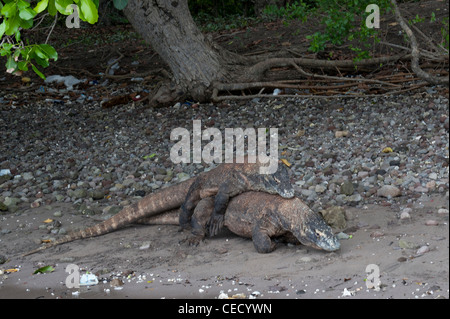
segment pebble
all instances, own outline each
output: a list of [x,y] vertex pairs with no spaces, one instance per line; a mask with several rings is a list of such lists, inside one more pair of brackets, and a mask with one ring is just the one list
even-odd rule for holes
[[411,218],[411,216],[409,212],[405,211],[403,211],[402,213],[401,211],[400,218],[402,220],[412,219]]
[[[0,105],[2,115],[0,119],[3,134],[0,146],[0,169],[6,173],[0,177],[0,207],[2,214],[17,211],[26,198],[30,205],[39,191],[42,197],[41,207],[49,201],[80,203],[89,201],[94,209],[106,204],[113,206],[124,200],[137,201],[133,196],[141,196],[190,178],[209,168],[207,164],[175,164],[171,162],[169,151],[174,142],[169,139],[172,128],[183,127],[192,133],[192,119],[201,115],[205,126],[208,118],[224,135],[224,129],[246,126],[271,128],[280,126],[279,144],[286,153],[283,157],[291,164],[292,180],[296,185],[297,195],[309,205],[320,209],[338,204],[353,205],[380,204],[380,197],[389,198],[386,202],[397,200],[410,199],[414,202],[419,194],[448,193],[448,157],[449,135],[444,126],[448,121],[448,104],[448,97],[421,97],[408,94],[391,96],[326,100],[289,98],[283,100],[284,106],[274,111],[263,98],[242,102],[228,101],[219,105],[199,104],[194,108],[182,103],[173,108],[146,109],[138,116],[132,103],[119,108],[111,108],[106,112],[98,107],[98,101],[86,99],[80,102],[57,104],[35,99],[17,108],[16,101],[30,101],[27,92],[17,92],[18,98]],[[131,82],[125,88],[115,83],[108,83],[108,89],[115,90],[118,95],[142,91],[142,82]],[[63,101],[64,94],[54,87],[53,100]],[[392,119],[408,118],[407,125],[390,124]],[[19,202],[7,205],[7,198],[16,198]],[[423,119],[424,109],[431,115]],[[64,124],[64,135],[60,124],[62,120]],[[322,117],[325,110],[330,116]],[[382,153],[388,146],[390,152]],[[106,124],[98,126],[99,120]],[[409,105],[399,109],[398,105]]]
[[363,200],[363,197],[359,194],[355,194],[347,197],[347,201],[351,203],[357,203]]
[[429,178],[432,180],[437,180],[438,178],[438,177],[437,173],[433,172],[434,173],[429,174]]
[[6,205],[2,202],[0,202],[0,211],[8,211],[8,206]]
[[347,234],[343,232],[338,232],[340,233],[336,234],[336,237],[340,240],[345,240],[350,238],[350,235]]
[[430,251],[430,250],[429,246],[423,245],[425,246],[421,246],[416,252],[416,256],[420,256]]
[[427,220],[425,223],[426,226],[436,226],[440,224],[435,220]]
[[428,193],[429,189],[427,187],[419,186],[414,188],[414,192],[421,193]]
[[320,213],[324,218],[327,223],[333,228],[342,229],[346,228],[345,210],[343,207],[337,206],[332,206],[320,211]]
[[349,181],[345,181],[341,186],[340,191],[341,194],[344,194],[348,196],[353,194],[354,192],[354,188],[353,183]]
[[62,216],[62,212],[60,211],[55,211],[53,214],[54,217],[61,217]]
[[117,278],[115,278],[110,281],[110,286],[113,287],[120,287],[124,285],[124,283],[121,279]]
[[381,197],[385,197],[390,198],[397,197],[401,195],[401,192],[399,188],[395,186],[391,185],[383,185],[382,187],[377,190],[377,196]]
[[30,172],[26,172],[22,174],[22,178],[26,181],[32,180],[34,177],[32,173]]
[[371,233],[370,236],[370,237],[375,238],[379,238],[385,236],[385,234],[383,232],[379,231],[375,231]]
[[335,132],[335,136],[336,138],[347,137],[349,135],[349,131],[337,131]]
[[95,200],[100,200],[104,198],[105,194],[106,193],[102,190],[99,190],[97,189],[92,192],[92,198]]

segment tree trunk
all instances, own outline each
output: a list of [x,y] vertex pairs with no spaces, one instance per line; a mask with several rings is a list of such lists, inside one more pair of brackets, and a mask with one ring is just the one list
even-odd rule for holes
[[171,85],[163,86],[153,98],[153,102],[167,104],[184,97],[190,96],[196,100],[203,101],[210,97],[212,81],[226,81],[227,74],[223,57],[204,36],[196,26],[189,11],[187,0],[129,0],[124,12],[126,16],[138,33],[143,37],[146,42],[151,44],[153,48],[170,68],[173,76]]

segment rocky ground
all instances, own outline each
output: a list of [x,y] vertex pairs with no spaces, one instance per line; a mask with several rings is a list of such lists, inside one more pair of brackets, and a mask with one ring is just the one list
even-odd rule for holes
[[291,164],[292,177],[299,194],[317,210],[330,205],[377,203],[382,201],[386,206],[393,202],[386,198],[402,195],[413,199],[433,192],[444,194],[448,191],[448,101],[447,97],[427,95],[398,96],[386,98],[326,99],[311,100],[305,99],[263,102],[257,100],[239,104],[204,105],[187,103],[164,109],[141,109],[132,104],[107,110],[100,108],[98,102],[89,100],[88,95],[82,103],[72,100],[65,90],[59,90],[60,99],[43,99],[33,102],[25,95],[6,94],[1,100],[1,168],[5,170],[0,180],[2,188],[1,199],[3,211],[15,212],[19,203],[28,203],[33,207],[54,202],[63,202],[81,205],[85,214],[99,213],[102,205],[124,205],[134,196],[140,196],[195,175],[206,168],[208,164],[172,164],[169,151],[176,141],[170,141],[170,132],[179,126],[193,132],[192,120],[201,120],[203,130],[209,127],[218,128],[224,137],[224,128],[278,128],[280,157]]
[[[17,296],[71,297],[58,280],[58,288],[38,283],[41,279],[29,274],[40,265],[72,263],[83,264],[84,269],[105,275],[132,269],[125,277],[143,283],[147,292],[151,283],[157,286],[148,297],[218,297],[221,289],[231,295],[235,291],[249,296],[256,290],[268,297],[311,298],[316,297],[333,298],[345,296],[344,287],[353,296],[364,298],[403,298],[448,296],[448,240],[449,139],[448,99],[430,88],[422,93],[375,98],[254,100],[240,103],[203,104],[185,103],[162,109],[147,109],[133,103],[104,110],[94,93],[104,84],[91,82],[91,89],[85,91],[76,87],[72,90],[49,84],[44,87],[45,92],[4,93],[0,99],[0,168],[2,172],[0,179],[0,295],[12,292]],[[68,244],[41,254],[23,258],[17,256],[42,242],[110,216],[145,195],[195,175],[210,166],[206,164],[172,164],[169,151],[176,141],[170,141],[170,132],[178,126],[191,131],[194,119],[202,120],[202,129],[215,126],[224,134],[224,128],[278,128],[280,158],[290,165],[297,196],[305,200],[313,210],[323,212],[344,243],[340,252],[329,254],[284,245],[274,253],[264,256],[256,254],[250,241],[228,234],[195,248],[178,244],[185,235],[173,227],[133,227],[101,238]],[[379,265],[383,275],[391,281],[378,293],[367,292],[362,281],[354,282],[356,269],[362,273],[369,262]],[[138,82],[124,88],[117,84],[115,94],[144,91]],[[27,282],[34,284],[29,295],[16,280],[21,276],[30,276]],[[62,266],[39,278],[65,278]],[[116,290],[117,297],[141,295],[129,285],[126,295]],[[98,287],[98,291],[84,292],[86,297],[109,296]],[[161,279],[159,286],[153,277],[156,272]],[[378,255],[375,261],[369,261],[371,255]],[[171,278],[176,281],[164,285]],[[406,269],[406,276],[399,269]]]

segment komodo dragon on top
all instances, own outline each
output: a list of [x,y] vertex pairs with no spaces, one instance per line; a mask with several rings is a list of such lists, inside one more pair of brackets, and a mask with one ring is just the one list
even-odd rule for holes
[[[224,215],[229,199],[241,193],[252,190],[265,192],[273,194],[278,194],[285,198],[291,198],[295,195],[289,180],[289,176],[285,165],[278,166],[277,172],[273,174],[261,174],[259,169],[261,165],[244,164],[245,169],[235,169],[235,166],[240,164],[222,164],[214,174],[214,178],[207,174],[199,175],[190,187],[185,201],[182,205],[179,219],[179,223],[182,228],[186,228],[188,226],[196,206],[201,199],[206,197],[215,196],[214,203],[214,208],[209,221],[209,232],[210,236],[215,236],[223,225]],[[245,157],[244,162],[248,161],[250,157]]]
[[[146,196],[136,203],[125,207],[118,213],[112,217],[102,222],[82,230],[73,232],[51,243],[24,254],[26,256],[51,247],[76,240],[103,235],[133,223],[142,218],[152,216],[182,206],[192,211],[198,202],[203,198],[216,195],[215,205],[221,208],[217,211],[225,209],[229,197],[251,190],[277,194],[287,198],[295,196],[289,177],[288,171],[284,165],[279,165],[277,171],[273,174],[260,174],[260,167],[265,166],[259,162],[251,163],[247,157],[244,163],[223,163],[212,169],[197,176],[172,186]],[[184,220],[189,224],[189,218]]]
[[[290,242],[298,243],[318,249],[329,251],[337,251],[340,247],[340,242],[333,233],[331,228],[319,214],[313,211],[297,197],[286,199],[279,196],[260,192],[246,192],[231,199],[225,212],[224,225],[232,232],[242,237],[251,238],[256,249],[259,253],[270,253],[277,247],[272,238],[284,239]],[[202,239],[208,231],[206,227],[211,214],[214,208],[214,200],[210,197],[201,200],[196,207],[191,221],[193,233],[198,241]],[[138,222],[148,224],[178,224],[178,216],[181,210],[173,210],[159,215],[142,219]]]

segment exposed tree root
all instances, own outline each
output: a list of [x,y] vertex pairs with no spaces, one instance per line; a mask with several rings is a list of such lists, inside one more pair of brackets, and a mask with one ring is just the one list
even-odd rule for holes
[[432,84],[449,84],[449,77],[437,77],[430,74],[424,71],[419,65],[419,61],[421,53],[420,53],[415,35],[404,20],[397,5],[396,0],[390,0],[393,6],[396,19],[404,31],[408,36],[410,40],[412,49],[411,56],[412,56],[411,63],[411,67],[414,73],[421,78],[426,81]]
[[258,81],[263,78],[265,72],[271,68],[280,67],[289,67],[294,63],[300,66],[316,69],[329,70],[334,70],[337,68],[341,70],[355,70],[355,68],[360,69],[366,67],[371,67],[392,62],[395,62],[401,59],[406,59],[410,58],[410,54],[402,54],[398,55],[368,59],[356,62],[352,60],[322,60],[307,58],[275,58],[266,60],[256,64],[248,69],[246,73],[240,77],[239,82],[247,82]]

